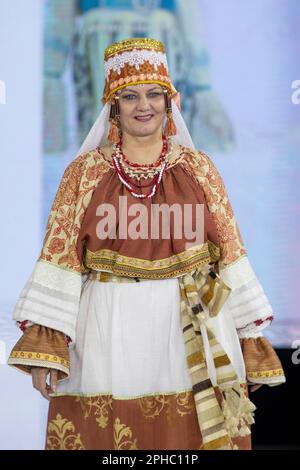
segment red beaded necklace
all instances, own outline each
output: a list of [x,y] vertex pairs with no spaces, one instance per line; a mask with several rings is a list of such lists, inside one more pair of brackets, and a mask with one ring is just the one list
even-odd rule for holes
[[121,156],[122,161],[126,163],[127,165],[132,167],[135,168],[154,168],[158,167],[161,163],[165,154],[167,153],[168,149],[168,143],[167,139],[164,135],[162,139],[163,141],[163,146],[162,151],[159,157],[155,162],[149,163],[144,163],[140,164],[136,162],[132,162],[128,160],[122,150],[122,138],[120,138],[119,142],[116,146]]
[[[121,147],[121,139],[118,144],[114,144],[113,149],[112,160],[115,168],[121,181],[127,188],[131,194],[135,197],[143,199],[152,197],[156,192],[159,184],[161,180],[166,167],[168,161],[168,157],[172,150],[172,143],[169,150],[169,144],[167,138],[163,135],[163,148],[160,156],[156,162],[148,164],[140,164],[129,161],[124,154]],[[128,165],[137,168],[151,168],[160,167],[159,173],[155,175],[153,181],[149,184],[141,186],[134,183],[130,181],[124,171],[124,161]],[[132,185],[139,188],[146,187],[153,185],[151,190],[146,194],[141,194],[135,193],[134,189]]]
[[121,171],[123,175],[126,180],[127,181],[134,186],[140,188],[148,187],[154,184],[153,183],[153,182],[158,175],[155,175],[153,179],[148,183],[146,184],[147,183],[142,184],[144,185],[135,183],[132,181],[130,181],[128,177],[125,173],[124,168],[120,160],[119,162],[119,166],[120,164]]

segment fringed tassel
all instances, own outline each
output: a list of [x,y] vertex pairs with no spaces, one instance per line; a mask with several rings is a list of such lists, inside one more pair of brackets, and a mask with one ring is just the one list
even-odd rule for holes
[[119,100],[119,96],[115,96],[111,103],[110,111],[109,120],[111,123],[110,129],[108,135],[108,141],[112,144],[118,143],[120,139],[118,124],[118,120],[120,116]]
[[118,143],[120,139],[119,131],[116,120],[114,118],[111,122],[110,131],[109,129],[108,139],[111,144]]
[[168,111],[167,116],[167,120],[164,129],[164,135],[167,137],[172,135],[176,135],[177,131],[173,118],[172,113],[171,111]]
[[251,434],[250,427],[254,422],[254,412],[256,408],[255,406],[245,394],[245,393],[241,388],[239,382],[237,382],[230,388],[224,391],[223,394],[224,399],[222,403],[222,407],[225,420],[225,426],[230,437],[246,436]]
[[177,131],[173,118],[172,111],[172,107],[171,98],[168,93],[168,90],[164,89],[164,93],[165,107],[167,116],[167,120],[164,129],[164,135],[167,137],[172,135],[176,135]]

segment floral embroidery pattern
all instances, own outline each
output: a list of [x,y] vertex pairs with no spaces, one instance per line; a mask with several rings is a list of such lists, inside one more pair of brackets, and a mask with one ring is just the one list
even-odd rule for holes
[[75,434],[75,427],[73,423],[64,418],[59,414],[57,414],[55,419],[49,422],[48,427],[48,433],[54,433],[47,438],[47,450],[84,450],[84,446],[81,440],[80,434]]
[[100,428],[106,428],[109,421],[109,411],[112,410],[112,405],[113,399],[111,395],[102,396],[94,396],[86,397],[80,396],[76,397],[75,402],[79,402],[84,413],[84,418],[86,419],[92,414],[93,414],[97,423]]
[[124,425],[126,424],[121,424],[120,419],[121,418],[116,418],[113,424],[114,432],[114,449],[117,450],[136,450],[138,449],[137,444],[137,439],[131,440],[132,436],[132,431],[129,426]]
[[[158,394],[135,397],[115,397],[111,394],[98,394],[88,395],[80,394],[60,395],[51,398],[49,413],[46,442],[46,450],[77,450],[81,449],[92,450],[122,450],[155,449],[159,448],[172,449],[176,448],[187,449],[203,449],[202,439],[198,424],[193,393],[191,389],[174,393]],[[243,443],[249,448],[248,435]],[[162,446],[158,447],[159,441]]]
[[185,160],[181,163],[191,175],[198,182],[202,188],[207,202],[208,207],[211,213],[216,226],[219,242],[221,255],[219,263],[220,267],[224,267],[232,263],[242,256],[246,255],[246,251],[243,243],[238,225],[235,219],[231,204],[223,181],[220,174],[216,168],[208,155],[201,151],[191,151]]
[[[49,215],[42,251],[39,259],[53,263],[60,267],[82,273],[86,271],[78,257],[77,248],[77,238],[84,215],[92,196],[93,192],[104,175],[109,170],[109,166],[99,156],[97,151],[93,150],[78,157],[68,165],[65,171],[60,184]],[[208,206],[216,226],[220,244],[221,252],[220,264],[227,265],[233,262],[246,253],[238,226],[222,179],[218,171],[210,159],[204,152],[185,149],[187,156],[180,162],[200,185],[204,192]]]
[[84,272],[84,268],[78,257],[76,246],[78,235],[85,211],[91,199],[94,190],[105,173],[108,169],[107,165],[101,160],[95,151],[91,151],[79,156],[69,164],[64,173],[54,200],[49,216],[42,248],[39,259],[47,261],[63,268],[79,272]]
[[182,392],[176,394],[175,397],[161,394],[158,395],[146,396],[139,399],[139,406],[144,418],[150,418],[154,419],[163,413],[165,410],[168,424],[172,425],[174,419],[174,415],[178,415],[183,416],[192,412],[194,404],[193,399],[191,392]]

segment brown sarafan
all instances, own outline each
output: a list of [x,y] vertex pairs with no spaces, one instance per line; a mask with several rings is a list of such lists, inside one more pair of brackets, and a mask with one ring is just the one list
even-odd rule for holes
[[[153,200],[136,200],[120,181],[112,162],[101,147],[78,156],[66,169],[51,209],[41,253],[31,276],[17,304],[15,317],[25,332],[10,353],[7,363],[29,374],[33,366],[53,368],[59,371],[58,390],[50,396],[45,449],[220,449],[228,447],[228,434],[224,428],[221,409],[225,409],[230,423],[235,421],[227,404],[222,384],[231,376],[239,386],[233,390],[249,410],[237,424],[232,425],[231,445],[240,449],[251,449],[250,418],[247,382],[276,384],[284,381],[284,375],[279,358],[265,337],[249,338],[245,334],[271,322],[273,315],[249,263],[244,245],[221,177],[206,153],[177,145]],[[97,349],[97,334],[110,341],[98,322],[101,316],[114,314],[102,303],[99,311],[85,286],[94,282],[95,291],[106,293],[114,283],[129,282],[147,285],[147,281],[167,282],[178,278],[179,289],[172,291],[180,305],[169,298],[164,314],[173,313],[171,324],[179,312],[183,313],[177,339],[183,332],[184,363],[192,379],[192,387],[173,388],[167,394],[161,391],[128,395],[105,393],[100,388],[90,392],[81,381],[82,370],[92,379],[97,373],[101,354]],[[203,286],[207,289],[201,299],[214,316],[214,307],[224,303],[223,293],[231,291],[227,304],[231,315],[235,349],[245,367],[245,377],[242,381],[236,376],[229,358],[211,327],[207,327],[207,340],[218,376],[216,386],[209,379],[202,333],[195,318],[201,322],[205,316],[198,297]],[[174,207],[174,212],[170,214],[168,236],[163,236],[163,218],[154,219],[152,205]],[[140,335],[144,340],[136,356],[142,353],[152,329],[138,330],[135,323],[128,334],[133,345]],[[89,325],[85,322],[93,308],[96,313],[95,327],[84,344],[84,331]],[[200,288],[192,274],[213,269],[213,275]],[[168,343],[168,331],[157,325],[152,339]],[[144,237],[119,236],[133,226],[138,233],[143,222]],[[138,311],[137,319],[146,313],[149,318],[156,312],[147,310],[147,291],[143,305]],[[265,311],[249,310],[249,302],[255,302],[258,294]],[[86,363],[81,356],[83,351],[93,351]],[[79,373],[78,386],[69,387]],[[123,310],[129,320],[135,309],[133,304],[132,312]],[[136,221],[137,208],[144,216]],[[176,236],[178,226],[187,229]],[[222,329],[228,328],[228,319],[222,323]],[[146,366],[151,367],[151,350]],[[140,191],[147,192],[146,181]],[[165,359],[170,361],[169,366],[174,362],[172,356]],[[157,238],[152,236],[152,230],[157,231]],[[196,239],[188,236],[196,231]],[[87,303],[81,311],[82,299]],[[197,213],[196,207],[201,207],[202,212]],[[184,219],[187,212],[191,219]],[[108,213],[106,224],[102,223]]]

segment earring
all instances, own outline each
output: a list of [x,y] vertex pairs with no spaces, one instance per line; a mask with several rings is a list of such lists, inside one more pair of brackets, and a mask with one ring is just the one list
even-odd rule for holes
[[111,121],[110,131],[109,129],[108,139],[111,144],[118,143],[120,139],[120,135],[119,130],[118,123],[120,115],[119,106],[119,96],[115,96],[114,100],[111,103],[109,119],[110,123]]
[[168,90],[164,89],[164,95],[167,118],[167,120],[164,129],[164,135],[167,137],[172,135],[176,135],[177,132],[175,124],[173,118],[172,113],[172,109],[171,98],[168,93]]

